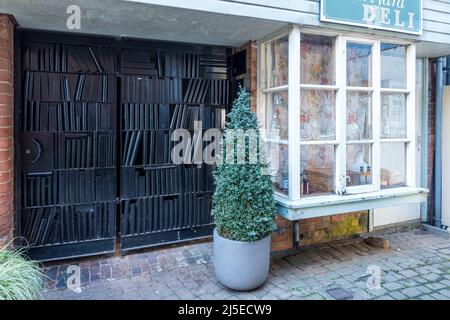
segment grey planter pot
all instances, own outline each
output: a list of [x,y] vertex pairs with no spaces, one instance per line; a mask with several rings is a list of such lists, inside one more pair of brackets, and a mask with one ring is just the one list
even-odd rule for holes
[[262,285],[266,280],[269,272],[270,254],[270,243],[271,237],[270,235],[263,239],[252,242],[243,242],[231,240],[220,236],[215,228],[214,233],[214,258],[215,272],[218,279],[223,285],[233,290],[246,291],[255,289]]

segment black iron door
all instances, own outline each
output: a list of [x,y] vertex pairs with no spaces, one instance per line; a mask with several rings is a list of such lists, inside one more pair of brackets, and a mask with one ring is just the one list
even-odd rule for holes
[[122,251],[206,237],[212,235],[211,199],[213,190],[212,167],[205,164],[174,164],[170,156],[174,143],[170,138],[175,129],[185,129],[193,134],[194,122],[201,122],[203,131],[212,128],[223,128],[233,92],[230,80],[230,48],[185,45],[156,42],[124,40],[34,32],[20,32],[19,70],[20,78],[18,85],[20,96],[17,106],[18,145],[16,154],[18,167],[16,181],[18,198],[17,231],[20,244],[28,246],[28,253],[33,259],[48,260],[114,252],[118,234]]
[[17,154],[20,170],[17,180],[20,206],[17,217],[17,228],[20,243],[29,247],[28,253],[33,258],[41,260],[56,259],[100,253],[113,252],[115,243],[116,186],[116,87],[117,89],[115,42],[96,38],[59,36],[49,34],[24,32],[21,50],[21,98],[18,104],[19,146]]
[[171,151],[175,142],[170,138],[175,129],[188,129],[193,137],[194,122],[202,122],[202,131],[212,128],[223,128],[225,120],[225,114],[230,102],[231,95],[228,58],[231,52],[226,48],[175,45],[147,42],[128,41],[123,43],[121,62],[121,141],[122,148],[121,177],[121,251],[206,237],[212,235],[211,198],[214,187],[212,177],[212,166],[204,164],[187,164],[175,165],[171,158]]

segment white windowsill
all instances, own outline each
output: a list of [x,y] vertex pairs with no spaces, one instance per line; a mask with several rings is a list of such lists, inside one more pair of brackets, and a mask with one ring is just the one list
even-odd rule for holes
[[275,198],[278,208],[278,213],[287,219],[294,221],[304,219],[343,213],[380,208],[391,207],[409,204],[420,203],[426,201],[428,190],[423,188],[405,187],[385,189],[379,191],[366,193],[340,196],[336,195],[330,195],[304,198],[299,200],[293,201],[276,194]]

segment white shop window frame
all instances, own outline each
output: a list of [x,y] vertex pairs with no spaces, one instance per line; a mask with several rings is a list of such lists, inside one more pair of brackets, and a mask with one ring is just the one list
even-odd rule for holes
[[[258,42],[257,114],[261,123],[266,127],[266,95],[271,92],[288,91],[288,136],[289,190],[287,195],[276,191],[277,202],[285,207],[289,212],[284,215],[294,221],[296,218],[317,216],[326,213],[344,213],[352,210],[352,203],[357,210],[366,207],[357,203],[369,199],[370,209],[423,201],[428,190],[417,187],[416,171],[415,75],[416,51],[415,44],[409,41],[389,38],[353,35],[347,36],[332,31],[313,28],[302,28],[298,26],[291,26],[259,41]],[[367,185],[346,187],[346,147],[348,142],[346,131],[347,122],[346,108],[347,90],[371,92],[373,125],[372,139],[372,185]],[[336,141],[304,141],[300,143],[300,113],[301,89],[309,89],[330,90],[336,92]],[[300,159],[301,155],[300,149],[302,145],[316,145],[321,144],[336,145],[336,171],[335,178],[336,194],[301,197]],[[335,85],[322,85],[300,84],[301,62],[300,40],[301,33],[335,37]],[[380,177],[380,145],[384,142],[400,142],[406,144],[405,186],[381,190]],[[262,73],[266,58],[263,46],[272,41],[286,36],[289,36],[288,71],[288,85],[274,88],[263,88],[263,79],[266,75]],[[347,87],[346,48],[347,42],[372,44],[372,87]],[[393,89],[381,88],[381,43],[406,45],[406,89]],[[406,94],[406,138],[381,138],[381,93]],[[342,204],[346,204],[346,210],[342,211]],[[324,212],[320,214],[313,214],[320,211]],[[329,207],[336,206],[335,210]],[[328,210],[322,210],[325,206]]]

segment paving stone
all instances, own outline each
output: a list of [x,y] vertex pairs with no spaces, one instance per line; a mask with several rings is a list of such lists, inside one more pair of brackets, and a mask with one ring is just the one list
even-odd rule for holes
[[305,298],[308,300],[325,300],[324,296],[318,293],[314,294]]
[[124,291],[122,287],[112,287],[114,288],[109,288],[107,291],[107,295],[108,297],[113,296],[122,296],[124,293]]
[[408,270],[404,270],[400,271],[400,274],[404,275],[405,277],[410,278],[414,277],[418,275],[417,272],[407,269]]
[[414,281],[415,281],[420,284],[424,284],[430,281],[428,281],[428,280],[420,276],[416,277],[414,277]]
[[293,295],[292,291],[289,291],[278,288],[279,287],[275,287],[269,291],[269,294],[278,297],[278,299],[284,300],[289,298],[292,294]]
[[443,280],[439,282],[446,287],[450,288],[450,280],[446,279]]
[[133,291],[126,291],[123,296],[125,300],[138,300],[143,299],[143,296],[139,291],[135,290]]
[[394,291],[396,290],[403,289],[404,287],[403,285],[397,282],[392,282],[390,283],[386,283],[382,285],[382,287],[390,291]]
[[[392,242],[393,250],[379,250],[355,241],[342,241],[304,249],[296,255],[271,260],[269,279],[263,286],[249,293],[238,293],[224,288],[215,277],[211,242],[118,257],[85,259],[72,263],[81,267],[82,292],[78,294],[67,289],[67,264],[45,265],[44,270],[49,277],[47,281],[48,290],[43,293],[43,299],[227,299],[294,299],[334,299],[348,296],[354,299],[437,299],[448,300],[450,295],[450,260],[448,239],[431,233],[413,232],[382,235]],[[368,290],[366,282],[368,278],[367,267],[376,264],[382,271],[382,290]],[[335,289],[343,290],[341,294],[331,291]]]
[[438,293],[432,293],[431,296],[436,299],[439,300],[448,300],[448,296],[447,298],[445,295]]
[[417,285],[418,285],[418,283],[411,279],[402,279],[404,280],[400,280],[399,283],[403,285],[405,287],[413,287]]
[[352,293],[342,288],[336,288],[325,291],[330,295],[330,296],[337,300],[345,300],[352,299],[353,297]]
[[368,300],[372,299],[372,296],[364,290],[360,289],[354,289],[356,290],[352,290],[353,299],[356,300]]
[[432,292],[432,290],[425,286],[417,286],[416,288],[419,290],[423,293],[428,294]]
[[440,290],[439,293],[440,294],[444,296],[445,296],[450,299],[450,290],[448,289],[443,289],[445,290]]
[[418,296],[418,300],[434,300],[436,299],[429,295],[423,295],[419,297]]
[[427,287],[433,290],[437,290],[442,289],[448,287],[440,283],[436,282],[437,283],[431,283],[424,285]]
[[407,296],[402,293],[398,291],[393,291],[395,292],[390,292],[389,295],[396,300],[402,300],[407,299]]
[[422,294],[422,292],[416,287],[412,287],[404,289],[401,292],[407,296],[407,297],[412,298],[416,297]]

